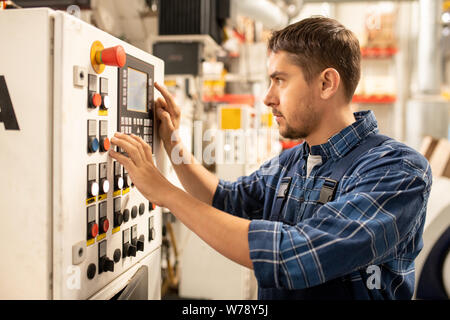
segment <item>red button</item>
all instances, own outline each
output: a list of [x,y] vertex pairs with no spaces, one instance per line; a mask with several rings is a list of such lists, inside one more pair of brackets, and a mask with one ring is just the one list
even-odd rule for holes
[[122,46],[118,45],[118,46],[107,48],[102,51],[101,50],[100,57],[101,63],[111,66],[123,67],[125,65],[126,61],[126,56],[124,48]]
[[109,220],[107,219],[106,218],[103,222],[102,229],[103,233],[106,233],[109,228]]
[[103,147],[104,151],[108,151],[110,148],[110,140],[107,138],[106,137],[103,141]]
[[99,232],[98,225],[95,223],[94,223],[91,228],[90,233],[91,233],[91,237],[94,238],[98,235],[98,230]]
[[95,93],[92,98],[92,102],[95,107],[99,107],[101,104],[102,99],[100,94],[96,93]]

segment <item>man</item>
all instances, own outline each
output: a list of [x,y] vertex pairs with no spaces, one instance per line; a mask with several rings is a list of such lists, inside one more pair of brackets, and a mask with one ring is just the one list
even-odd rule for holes
[[[187,193],[170,184],[154,166],[150,148],[140,138],[117,133],[111,142],[128,152],[129,158],[110,150],[110,155],[124,165],[138,189],[153,203],[166,207],[183,223],[221,254],[242,265],[253,269],[259,285],[259,299],[411,299],[414,288],[414,260],[422,247],[421,238],[431,181],[430,167],[425,159],[415,151],[392,139],[384,140],[350,161],[346,156],[368,145],[378,131],[374,115],[370,112],[352,113],[350,103],[360,77],[360,50],[358,41],[352,32],[333,19],[315,17],[301,21],[273,34],[268,46],[268,69],[271,81],[264,102],[272,109],[282,136],[290,138],[303,138],[306,142],[267,162],[256,172],[233,183],[220,180],[204,168],[182,147],[180,151],[192,161],[173,166]],[[168,155],[180,141],[172,138],[179,126],[180,110],[164,87],[154,84],[164,97],[156,102],[156,113],[161,122],[159,132]],[[328,186],[330,176],[344,167],[345,175],[338,178],[336,190]]]

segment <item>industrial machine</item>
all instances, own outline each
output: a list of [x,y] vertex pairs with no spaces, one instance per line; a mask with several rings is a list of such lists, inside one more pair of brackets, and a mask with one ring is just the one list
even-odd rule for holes
[[40,8],[32,9],[7,10],[0,12],[0,88],[0,161],[2,186],[0,208],[3,230],[0,236],[2,259],[0,266],[0,299],[159,299],[161,286],[160,254],[161,242],[161,210],[144,198],[134,186],[125,169],[107,154],[112,147],[109,140],[116,131],[138,135],[151,145],[155,162],[160,169],[164,171],[164,160],[155,127],[154,102],[158,93],[154,88],[154,82],[163,83],[164,71],[163,61],[63,12]]

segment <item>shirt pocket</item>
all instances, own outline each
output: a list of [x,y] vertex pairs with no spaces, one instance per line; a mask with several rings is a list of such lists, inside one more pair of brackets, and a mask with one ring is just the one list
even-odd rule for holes
[[285,204],[282,210],[281,221],[284,223],[291,225],[295,225],[302,213],[300,212],[301,204],[304,198],[300,197],[301,189],[296,186],[294,186],[288,195],[286,199]]

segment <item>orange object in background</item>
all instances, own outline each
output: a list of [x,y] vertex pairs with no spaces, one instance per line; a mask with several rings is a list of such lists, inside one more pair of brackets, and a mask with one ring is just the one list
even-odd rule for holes
[[297,145],[301,144],[305,140],[301,139],[299,140],[284,140],[280,141],[281,145],[283,150],[289,149],[296,146]]

